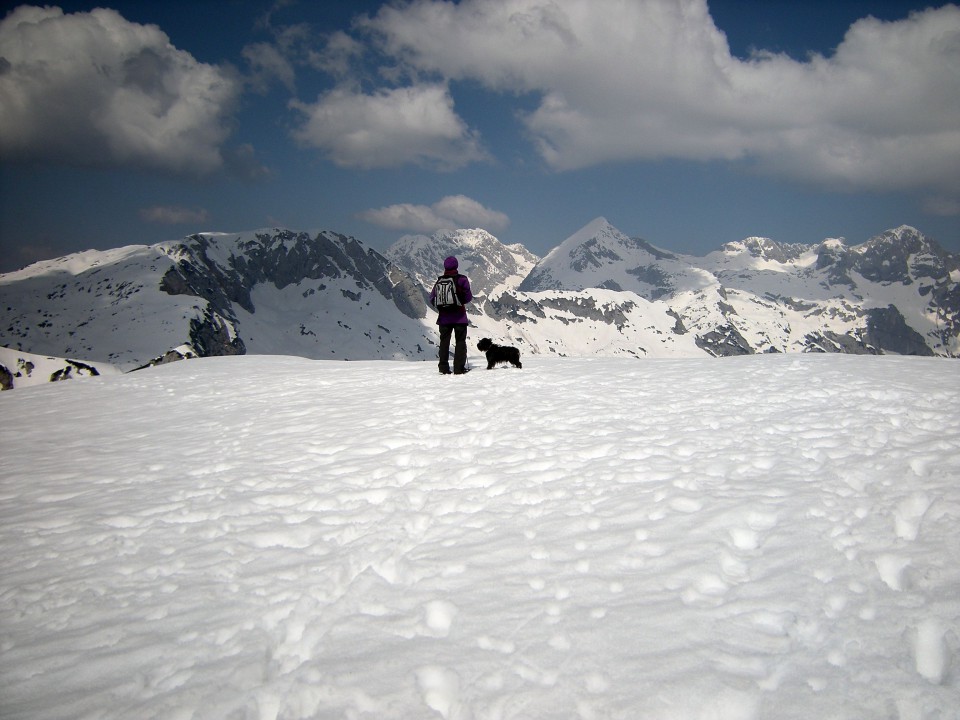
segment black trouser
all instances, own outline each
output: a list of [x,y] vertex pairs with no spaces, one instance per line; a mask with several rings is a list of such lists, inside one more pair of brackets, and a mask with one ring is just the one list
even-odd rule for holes
[[467,353],[466,343],[467,325],[462,323],[457,325],[439,325],[440,334],[439,357],[439,371],[445,373],[450,372],[449,359],[449,354],[451,335],[455,333],[455,343],[453,373],[465,373]]

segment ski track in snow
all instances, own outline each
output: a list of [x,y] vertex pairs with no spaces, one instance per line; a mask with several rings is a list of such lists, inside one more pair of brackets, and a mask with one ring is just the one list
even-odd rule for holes
[[772,718],[883,718],[941,720],[960,717],[957,662],[960,613],[960,374],[952,360],[803,355],[723,359],[648,360],[524,358],[524,370],[477,370],[462,378],[438,376],[433,363],[329,362],[263,356],[188,361],[136,373],[4,393],[0,484],[0,714],[5,718],[435,718],[619,718],[745,720]]

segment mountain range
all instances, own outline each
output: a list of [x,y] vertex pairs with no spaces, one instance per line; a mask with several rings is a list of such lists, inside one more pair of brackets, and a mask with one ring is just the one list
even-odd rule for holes
[[0,382],[5,389],[39,380],[26,369],[55,367],[59,378],[98,371],[126,371],[185,357],[254,353],[343,360],[386,359],[433,360],[437,328],[426,298],[446,255],[456,255],[476,294],[470,309],[473,341],[485,335],[533,354],[657,357],[792,352],[888,353],[956,357],[960,352],[960,258],[908,225],[890,230],[857,246],[832,238],[813,245],[783,244],[757,236],[728,244],[702,258],[674,253],[622,233],[603,218],[596,218],[540,259],[521,245],[505,245],[485,231],[464,229],[401,238],[382,255],[354,238],[330,231],[306,233],[274,228],[237,234],[199,233],[177,241],[73,254],[0,276]]

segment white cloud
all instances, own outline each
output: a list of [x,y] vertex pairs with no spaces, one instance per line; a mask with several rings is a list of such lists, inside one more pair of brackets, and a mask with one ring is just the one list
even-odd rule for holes
[[320,50],[307,50],[307,63],[314,68],[338,78],[347,77],[352,69],[352,64],[364,55],[364,46],[344,32],[338,31],[325,38]]
[[445,196],[431,207],[441,216],[453,219],[459,227],[478,227],[498,231],[506,229],[509,225],[509,219],[506,214],[488,208],[476,201],[464,195]]
[[364,168],[389,167],[412,163],[443,169],[455,169],[487,157],[477,138],[454,111],[452,99],[445,85],[428,84],[394,89],[387,89],[368,95],[345,88],[338,88],[323,95],[313,105],[291,100],[290,105],[305,116],[303,124],[294,131],[294,137],[303,145],[319,149],[339,166]]
[[248,80],[255,90],[262,93],[266,92],[273,80],[277,80],[292,93],[295,89],[295,73],[293,67],[276,46],[265,42],[251,44],[243,48],[242,55],[251,67],[251,73]]
[[404,203],[368,210],[358,214],[359,218],[376,225],[393,230],[406,230],[421,233],[430,233],[442,229],[456,229],[457,223],[447,218],[440,217],[430,206],[409,204]]
[[115,11],[104,9],[66,15],[59,9],[22,6],[0,22],[0,157],[7,159],[39,159],[95,166],[138,166],[194,174],[206,173],[222,167],[220,147],[229,134],[227,121],[240,91],[239,84],[223,69],[203,63],[175,47],[159,28],[129,22]]
[[209,212],[204,209],[192,209],[176,206],[154,206],[140,210],[140,217],[147,222],[161,224],[196,224],[209,222]]
[[292,95],[296,90],[297,68],[308,67],[339,78],[348,76],[354,62],[361,57],[366,47],[342,31],[326,34],[317,33],[309,24],[275,25],[270,17],[272,11],[257,24],[272,35],[271,41],[252,43],[243,48],[242,54],[249,67],[247,81],[256,92],[265,93],[274,81],[279,81]]
[[422,233],[431,233],[441,229],[480,228],[496,233],[509,227],[510,220],[506,214],[488,208],[476,201],[463,195],[446,196],[431,206],[407,204],[398,204],[376,209],[368,210],[358,215],[363,220],[388,229],[410,231]]
[[867,18],[854,24],[833,56],[800,61],[766,52],[745,60],[732,57],[724,34],[715,26],[705,0],[463,0],[459,4],[424,0],[410,4],[386,6],[360,24],[377,38],[383,51],[417,73],[428,73],[448,80],[476,80],[494,91],[540,94],[540,105],[522,119],[547,165],[560,171],[608,162],[666,158],[701,160],[743,160],[764,171],[782,176],[855,189],[930,188],[950,196],[960,196],[960,8],[952,5],[915,14],[896,23]]

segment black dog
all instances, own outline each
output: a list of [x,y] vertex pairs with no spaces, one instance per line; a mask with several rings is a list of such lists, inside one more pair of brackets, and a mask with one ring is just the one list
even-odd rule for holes
[[516,347],[510,346],[503,346],[495,344],[488,338],[483,338],[478,342],[477,347],[481,352],[485,352],[488,364],[487,369],[493,369],[496,364],[508,362],[518,368],[522,368],[519,351]]

